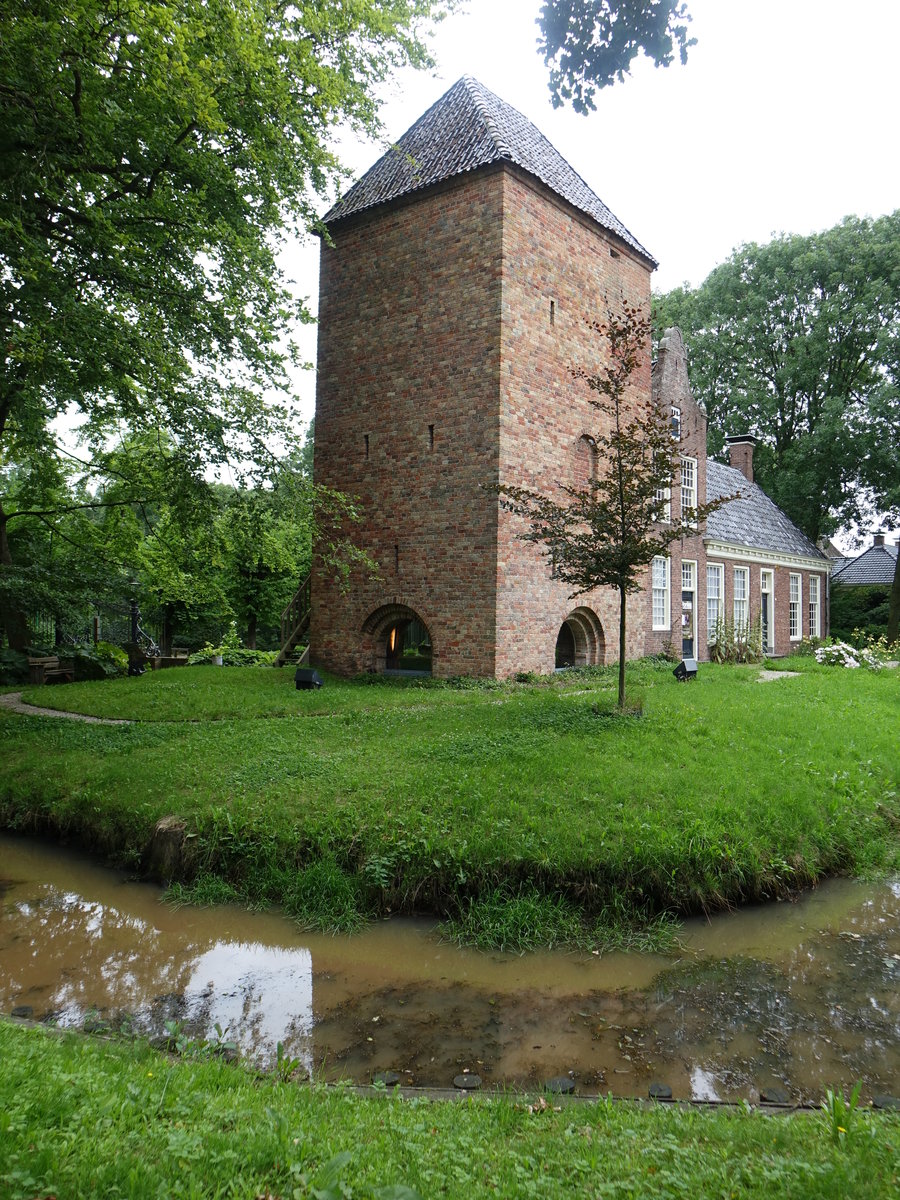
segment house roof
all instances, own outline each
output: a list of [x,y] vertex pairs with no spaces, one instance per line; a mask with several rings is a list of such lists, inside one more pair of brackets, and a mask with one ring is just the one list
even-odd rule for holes
[[800,531],[780,508],[754,483],[750,483],[741,471],[709,459],[707,463],[707,501],[740,492],[740,496],[709,515],[706,525],[706,538],[746,547],[780,552],[827,560],[820,550]]
[[890,585],[893,581],[899,548],[895,545],[882,545],[872,547],[858,556],[847,560],[834,570],[833,578],[836,583],[847,585]]
[[655,267],[656,261],[588,186],[533,123],[470,76],[463,76],[365,173],[332,208],[324,218],[326,225],[490,164],[508,162],[536,177],[555,193],[622,240]]

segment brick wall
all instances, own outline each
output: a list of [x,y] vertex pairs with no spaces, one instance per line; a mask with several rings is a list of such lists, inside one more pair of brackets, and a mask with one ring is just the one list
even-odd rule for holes
[[[570,613],[581,652],[591,662],[617,658],[617,598],[606,591],[570,601],[567,587],[552,579],[541,551],[516,537],[522,527],[484,487],[501,480],[547,490],[575,479],[586,450],[581,435],[597,430],[597,418],[570,369],[596,363],[597,345],[582,318],[605,315],[606,298],[626,297],[649,306],[649,265],[602,235],[597,226],[521,173],[504,167],[472,173],[428,193],[335,225],[332,246],[322,245],[315,462],[315,480],[359,497],[363,521],[351,534],[380,564],[377,582],[357,573],[345,595],[319,571],[314,578],[310,653],[315,663],[344,674],[383,666],[383,637],[395,617],[413,612],[429,627],[435,675],[508,675],[521,670],[551,671],[559,628]],[[631,604],[629,657],[643,652],[642,597]],[[649,387],[649,355],[635,388]]]
[[[564,498],[557,485],[583,483],[590,466],[591,451],[583,436],[602,432],[602,417],[589,404],[590,389],[571,375],[574,367],[598,368],[605,345],[588,327],[584,318],[604,319],[608,302],[614,305],[623,297],[649,311],[650,267],[532,180],[515,172],[504,174],[503,278],[500,389],[500,473],[502,481]],[[573,611],[576,633],[581,622],[595,634],[588,661],[608,662],[618,658],[618,596],[606,588],[572,599],[569,587],[553,579],[542,550],[519,539],[523,521],[504,510],[499,518],[497,580],[497,673],[502,676],[523,670],[552,671],[559,627]],[[643,653],[642,597],[629,600],[628,657]],[[636,395],[649,388],[649,344],[645,363],[633,380]]]
[[314,479],[359,498],[363,520],[350,535],[377,560],[381,577],[374,581],[357,572],[346,595],[319,571],[314,577],[311,646],[313,662],[344,674],[378,667],[386,627],[371,615],[396,605],[415,612],[428,628],[433,644],[435,675],[494,674],[494,620],[496,581],[496,501],[481,486],[497,479],[502,183],[500,172],[484,172],[421,198],[335,225],[332,245],[322,243]]

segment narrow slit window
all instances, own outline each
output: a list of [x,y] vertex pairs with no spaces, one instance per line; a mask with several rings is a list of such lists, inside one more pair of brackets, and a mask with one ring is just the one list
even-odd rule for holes
[[395,568],[395,572],[399,573],[399,545],[395,544],[394,548]]
[[550,299],[549,315],[550,325],[552,328],[555,324],[556,307],[556,303],[554,299]]
[[370,453],[370,439],[367,433],[364,437],[364,455],[366,459],[369,459]]
[[433,451],[435,442],[435,436],[434,432],[435,428],[434,424],[428,424],[429,445],[429,449]]

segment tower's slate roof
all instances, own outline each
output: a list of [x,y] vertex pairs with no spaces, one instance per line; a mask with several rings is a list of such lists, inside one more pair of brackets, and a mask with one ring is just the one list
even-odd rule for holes
[[706,520],[706,534],[708,538],[757,549],[777,551],[822,559],[823,564],[828,561],[818,548],[800,531],[780,508],[754,483],[750,483],[741,471],[708,459],[707,464],[707,501],[741,492],[740,496],[714,512]]
[[595,194],[533,123],[474,79],[465,75],[444,94],[330,210],[324,219],[326,225],[489,164],[509,161],[537,178],[557,194],[626,243],[655,266],[656,261]]
[[890,585],[893,581],[898,553],[898,546],[881,545],[872,547],[858,556],[847,560],[833,571],[833,581],[848,585]]

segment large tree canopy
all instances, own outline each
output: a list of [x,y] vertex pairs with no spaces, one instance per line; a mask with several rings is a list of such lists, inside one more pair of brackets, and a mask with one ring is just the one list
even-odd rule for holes
[[877,219],[848,218],[831,230],[807,236],[781,236],[766,245],[743,245],[695,291],[680,288],[655,299],[656,328],[679,324],[688,347],[690,378],[696,397],[705,404],[709,418],[710,452],[720,452],[725,434],[754,433],[760,440],[754,468],[760,484],[813,540],[876,509],[895,510],[900,500],[900,246],[900,211]]
[[686,63],[688,49],[696,40],[687,38],[690,16],[683,0],[545,0],[538,22],[540,29],[539,47],[550,69],[550,88],[554,106],[559,107],[569,101],[576,112],[585,113],[594,109],[597,89],[623,80],[636,56],[642,51],[658,66],[669,66],[677,53],[682,64]]
[[[52,423],[64,413],[81,415],[90,449],[99,450],[122,429],[156,430],[196,477],[212,462],[262,463],[289,429],[286,410],[263,399],[285,382],[282,334],[291,321],[306,316],[284,285],[275,258],[280,231],[313,223],[318,199],[339,170],[329,147],[329,134],[339,121],[371,130],[377,126],[374,86],[395,66],[427,61],[419,33],[436,0],[167,0],[21,0],[0,10],[0,463],[30,465],[56,453]],[[0,573],[10,562],[5,509],[0,505]],[[0,610],[11,639],[22,641],[21,615]]]

